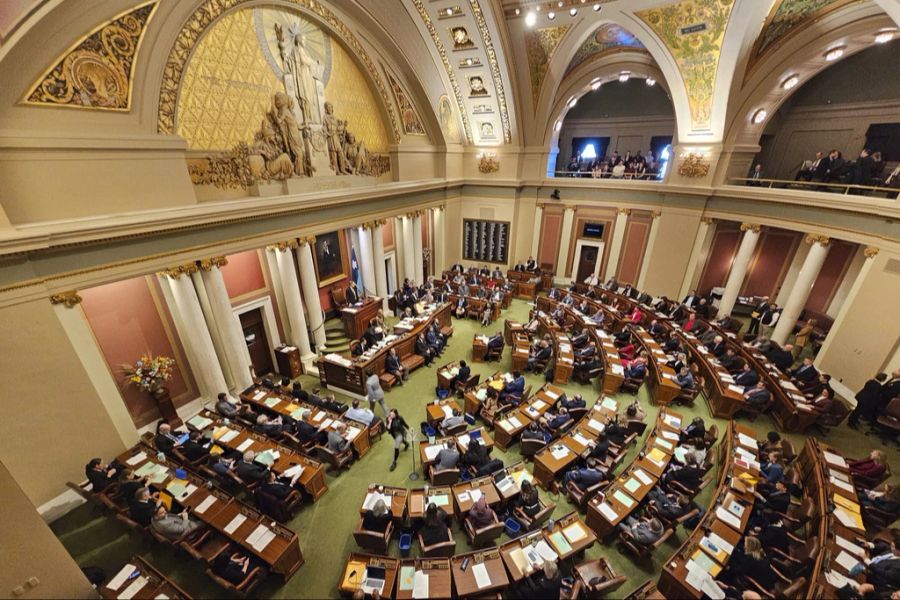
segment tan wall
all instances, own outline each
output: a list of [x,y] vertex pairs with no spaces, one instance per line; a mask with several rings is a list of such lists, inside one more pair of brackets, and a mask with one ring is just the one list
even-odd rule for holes
[[863,267],[857,280],[828,337],[819,354],[816,362],[820,369],[831,374],[855,392],[876,373],[889,365],[894,359],[900,334],[900,321],[896,317],[896,300],[900,295],[900,274],[884,270],[889,260],[900,261],[900,255],[882,251],[873,259],[869,259]]
[[0,596],[11,597],[13,589],[24,584],[30,577],[36,577],[40,583],[35,587],[29,588],[18,598],[97,598],[97,593],[84,577],[81,570],[37,512],[35,508],[5,466],[0,462],[0,498],[3,508],[0,525],[4,548],[10,550],[3,553],[3,567],[0,571]]
[[46,298],[0,308],[0,378],[3,382],[3,417],[0,421],[0,457],[34,505],[41,505],[64,491],[66,480],[80,481],[84,479],[84,465],[92,456],[108,460],[124,449],[124,444],[51,304]]
[[672,298],[677,296],[688,268],[692,250],[700,222],[700,214],[696,212],[687,212],[663,210],[659,220],[655,243],[649,256],[645,256],[644,260],[649,261],[643,287],[653,295],[665,295]]

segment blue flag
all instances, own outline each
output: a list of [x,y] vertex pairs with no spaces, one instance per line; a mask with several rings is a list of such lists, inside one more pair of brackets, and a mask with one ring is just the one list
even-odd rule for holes
[[351,279],[356,282],[357,286],[360,291],[361,295],[365,296],[365,290],[361,273],[356,255],[355,248],[351,248]]

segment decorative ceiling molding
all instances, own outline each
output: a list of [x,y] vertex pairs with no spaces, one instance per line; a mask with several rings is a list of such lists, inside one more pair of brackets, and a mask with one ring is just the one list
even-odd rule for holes
[[622,49],[647,51],[643,44],[632,34],[622,27],[614,23],[603,23],[582,44],[572,57],[565,71],[566,76],[583,63]]
[[479,29],[487,56],[497,96],[502,124],[504,140],[507,144],[511,143],[511,128],[508,107],[499,65],[496,53],[488,27],[478,0],[469,0],[475,20]]
[[[205,0],[189,17],[179,33],[166,61],[160,91],[157,129],[159,133],[175,134],[175,121],[180,84],[192,52],[196,45],[210,26],[225,13],[238,8],[255,6],[255,0]],[[322,22],[348,46],[354,56],[361,62],[377,90],[390,121],[394,143],[399,143],[401,138],[400,126],[384,81],[370,56],[360,41],[347,25],[325,6],[316,0],[283,0],[287,3]]]
[[130,111],[134,74],[134,67],[143,37],[157,4],[154,0],[120,14],[91,31],[63,53],[30,89],[22,103],[32,105],[126,112]]
[[638,12],[634,14],[646,23],[666,46],[677,64],[683,80],[690,110],[692,131],[708,131],[712,125],[712,111],[718,66],[726,27],[734,5],[734,0],[684,0],[674,4]]
[[411,0],[430,35],[440,57],[451,85],[463,123],[464,132],[468,143],[472,143],[473,139],[470,125],[468,119],[466,108],[461,91],[445,49],[432,20],[425,8],[422,0]]
[[407,135],[426,136],[427,134],[421,119],[406,90],[397,80],[382,62],[382,67],[384,71],[398,108],[400,120],[403,128],[403,132]]
[[552,57],[571,25],[543,28],[525,31],[525,42],[528,61],[533,102],[533,106],[537,106],[542,84]]

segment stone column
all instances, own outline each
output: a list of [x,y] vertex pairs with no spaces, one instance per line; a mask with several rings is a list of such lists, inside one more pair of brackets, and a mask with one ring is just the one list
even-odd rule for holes
[[773,332],[772,339],[780,344],[784,344],[792,332],[797,320],[805,305],[812,288],[828,254],[830,246],[830,240],[827,236],[815,234],[808,234],[805,239],[810,248]]
[[190,275],[199,301],[201,310],[205,320],[214,348],[217,357],[229,391],[237,387],[233,378],[231,372],[225,353],[225,345],[223,341],[222,336],[213,314],[211,304],[208,293],[202,279],[199,269]]
[[[544,204],[542,203],[537,203],[534,216],[531,246],[531,255],[539,264],[538,255],[540,244],[540,235],[542,223]],[[514,262],[522,259],[522,257],[515,257]]]
[[730,315],[741,289],[760,234],[760,224],[742,223],[741,228],[744,234],[731,267],[723,295],[718,308],[718,316]]
[[777,294],[774,298],[774,302],[779,306],[783,307],[786,303],[804,263],[809,250],[809,245],[802,242],[802,239],[795,252],[794,256],[782,282]]
[[445,215],[445,209],[442,207],[437,207],[432,210],[434,236],[435,266],[435,275],[440,274],[450,266],[446,263],[445,244],[445,231],[444,227]]
[[417,211],[414,215],[412,220],[413,234],[414,254],[413,252],[415,279],[416,283],[421,285],[424,281],[424,251],[422,227],[421,211]]
[[324,317],[321,305],[318,282],[314,265],[311,246],[315,243],[315,236],[298,238],[298,246],[296,250],[300,273],[300,280],[309,323],[309,327],[312,333],[312,339],[318,350],[323,349],[326,342],[326,337],[324,327]]
[[360,241],[360,254],[359,258],[361,272],[363,279],[364,285],[363,296],[377,295],[377,288],[375,272],[372,229],[371,224],[367,223],[357,228]]
[[652,220],[641,268],[636,285],[638,289],[643,290],[645,279],[650,263],[649,258],[652,256],[659,228],[659,223],[661,215],[661,211],[651,211]]
[[406,276],[405,269],[404,227],[403,226],[404,217],[400,216],[396,216],[392,218],[392,224],[394,232],[395,250],[395,261],[397,273],[397,287],[402,287],[402,282]]
[[559,283],[567,283],[566,272],[568,253],[570,240],[572,236],[574,218],[576,207],[572,205],[565,205],[564,210],[561,237],[558,251],[556,272],[554,279]]
[[406,215],[401,217],[402,223],[404,277],[414,281],[415,282],[416,274],[414,253],[415,251],[413,227],[413,220],[411,215]]
[[715,232],[716,224],[713,219],[706,217],[701,217],[683,281],[677,299],[683,298],[693,289],[698,285],[701,274],[702,268],[707,259],[709,251]]
[[270,247],[274,254],[278,269],[276,274],[279,278],[286,313],[288,317],[289,332],[288,337],[289,342],[300,350],[301,358],[309,362],[314,356],[311,349],[299,283],[294,262],[292,250],[297,246],[297,241],[293,241],[285,242]]
[[375,288],[377,295],[382,299],[384,311],[388,311],[388,290],[384,248],[383,229],[385,224],[385,220],[378,220],[373,222],[372,237],[374,270],[375,274]]
[[219,393],[227,392],[228,388],[208,327],[201,308],[200,301],[191,276],[198,270],[196,264],[190,263],[157,274],[182,343],[184,347],[202,398],[208,401],[214,400]]
[[221,268],[227,264],[225,257],[217,257],[199,262],[200,271],[199,275],[207,296],[209,309],[220,338],[224,362],[227,367],[226,379],[230,379],[238,394],[252,385],[251,368],[251,361],[238,316],[234,314],[224,281]]
[[611,239],[606,271],[604,277],[604,282],[616,276],[618,263],[624,239],[627,222],[631,209],[625,208],[618,208],[616,219],[614,226],[613,235]]

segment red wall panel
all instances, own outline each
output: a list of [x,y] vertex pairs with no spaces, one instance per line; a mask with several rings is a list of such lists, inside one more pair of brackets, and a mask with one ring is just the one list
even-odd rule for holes
[[841,282],[857,249],[857,244],[834,240],[824,263],[819,273],[807,300],[805,308],[822,312],[826,310]]
[[229,297],[233,299],[267,287],[258,251],[253,250],[227,256],[228,264],[222,268],[222,274]]
[[636,286],[640,270],[645,248],[649,234],[650,223],[645,221],[629,217],[625,227],[625,233],[617,271],[617,281],[624,283],[631,283]]
[[[548,264],[553,265],[555,270],[560,241],[563,215],[560,213],[553,213],[549,214],[545,211],[543,217],[543,221],[541,235],[537,260],[540,265]],[[562,243],[568,244],[569,240],[564,240]]]
[[742,235],[736,223],[733,227],[719,223],[717,227],[706,264],[698,286],[698,292],[705,295],[711,287],[724,286]]
[[167,384],[176,405],[180,406],[193,399],[194,395],[188,366],[183,351],[176,352],[177,343],[169,338],[166,327],[175,335],[174,329],[168,322],[168,315],[160,314],[160,309],[165,310],[163,297],[157,293],[159,308],[149,286],[157,283],[145,276],[78,291],[83,299],[82,308],[100,348],[113,375],[119,384],[126,406],[136,425],[143,426],[160,417],[155,403],[147,393],[130,386],[121,387],[121,365],[133,362],[146,352],[176,358],[176,366],[172,380]]
[[387,218],[385,224],[382,228],[382,234],[384,249],[387,251],[395,248],[394,233],[394,218]]
[[779,230],[766,230],[762,234],[749,267],[741,293],[743,295],[773,296],[793,258],[802,233]]

